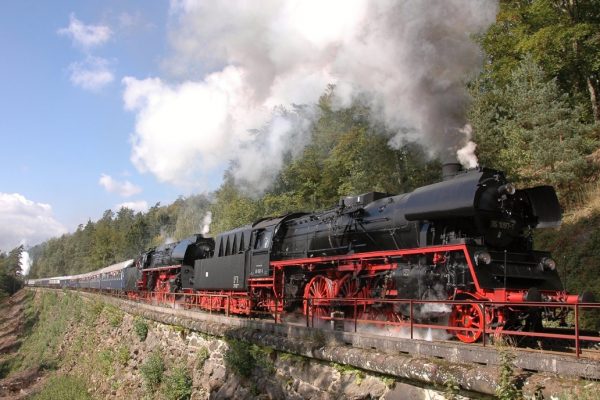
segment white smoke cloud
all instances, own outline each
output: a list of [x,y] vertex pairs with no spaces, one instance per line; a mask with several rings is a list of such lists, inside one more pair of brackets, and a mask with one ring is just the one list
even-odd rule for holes
[[[297,123],[302,118],[296,113],[271,114],[279,104],[290,110],[292,104],[315,104],[328,84],[336,84],[336,106],[346,106],[358,99],[369,104],[375,117],[398,135],[390,143],[417,138],[437,153],[454,156],[456,151],[468,142],[462,130],[466,123],[464,112],[469,100],[464,84],[480,67],[482,55],[470,36],[483,31],[495,18],[498,2],[487,0],[376,1],[314,1],[308,0],[264,1],[259,5],[247,1],[205,2],[171,1],[171,41],[174,55],[164,65],[184,83],[172,84],[158,78],[138,79],[130,77],[123,79],[125,107],[136,113],[136,127],[132,137],[132,159],[138,170],[150,172],[160,180],[181,185],[194,185],[221,171],[233,160],[235,178],[257,191],[263,190],[282,164],[282,156],[289,151],[298,153],[306,143],[307,124]],[[249,129],[259,129],[261,134],[251,134]]]
[[143,200],[140,201],[126,202],[118,204],[113,208],[118,211],[122,208],[127,208],[134,211],[135,212],[144,212],[148,211],[149,207],[147,201]]
[[212,212],[208,210],[203,218],[201,232],[201,234],[205,235],[209,233],[210,231],[210,225],[212,222]]
[[141,192],[142,190],[141,188],[128,181],[119,181],[106,174],[102,174],[99,180],[99,184],[104,187],[107,191],[112,193],[116,193],[124,197],[128,197],[132,196]]
[[28,245],[34,245],[53,237],[61,235],[67,232],[66,228],[54,218],[51,206],[47,204],[34,202],[17,193],[0,193],[0,250],[8,251],[16,247],[21,244]]
[[112,31],[109,26],[101,25],[86,25],[76,17],[74,13],[70,13],[70,22],[68,27],[60,29],[56,32],[60,35],[67,36],[71,38],[74,44],[86,49],[104,44],[109,40],[112,35]]
[[29,271],[31,267],[31,261],[29,253],[27,251],[23,251],[21,254],[20,259],[20,264],[22,272],[23,277],[24,276],[28,275]]
[[70,80],[73,85],[80,87],[86,90],[97,91],[101,89],[114,80],[114,73],[110,70],[108,60],[101,58],[89,56],[85,61],[71,63],[69,67],[70,75]]

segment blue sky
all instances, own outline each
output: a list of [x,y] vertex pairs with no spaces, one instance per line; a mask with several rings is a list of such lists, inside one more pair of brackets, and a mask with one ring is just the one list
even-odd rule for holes
[[[106,210],[127,201],[144,201],[149,204],[170,202],[185,191],[172,185],[159,183],[152,175],[140,173],[130,162],[130,138],[136,116],[124,110],[122,76],[142,77],[163,75],[160,64],[167,51],[166,29],[169,4],[161,1],[108,1],[96,2],[64,1],[18,1],[3,2],[3,11],[0,15],[0,48],[5,56],[0,66],[0,130],[4,168],[0,168],[0,192],[7,194],[18,193],[32,202],[50,205],[53,219],[69,231],[89,218],[96,219]],[[105,60],[113,80],[92,88],[71,81],[73,66],[91,60]],[[76,37],[60,30],[68,29],[73,20],[87,26],[106,27],[111,31],[109,37],[101,43],[89,46],[78,42]],[[118,190],[111,192],[98,183],[103,173],[119,183],[129,182],[141,191],[129,196],[120,195]],[[23,237],[0,239],[0,249],[5,251]]]
[[[294,115],[292,104],[315,105],[330,83],[336,85],[333,107],[345,107],[358,98],[371,104],[371,117],[385,124],[389,132],[398,132],[389,145],[415,139],[430,147],[431,153],[467,147],[470,133],[462,111],[467,97],[462,83],[481,68],[481,52],[471,38],[494,21],[498,2],[487,0],[437,0],[433,10],[428,2],[350,0],[272,0],[250,1],[156,0],[56,1],[4,0],[0,21],[0,132],[3,166],[0,170],[0,250],[7,251],[20,244],[31,245],[72,230],[89,219],[96,220],[108,209],[117,210],[123,205],[142,211],[158,202],[168,204],[181,195],[210,192],[218,187],[226,167],[248,195],[262,194],[280,169],[286,154],[299,155],[310,139],[310,125],[319,112],[307,107],[302,115]],[[276,112],[284,106],[289,113]]]

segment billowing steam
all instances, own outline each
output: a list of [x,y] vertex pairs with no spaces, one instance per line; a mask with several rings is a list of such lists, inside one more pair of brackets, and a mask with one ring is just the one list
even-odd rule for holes
[[467,168],[474,168],[478,166],[478,160],[475,154],[475,150],[477,146],[474,142],[470,140],[472,136],[472,128],[470,124],[466,124],[461,131],[465,136],[467,143],[461,148],[456,152],[457,158],[462,165]]
[[210,225],[212,222],[212,213],[211,211],[207,211],[203,218],[202,223],[201,234],[205,235],[209,233],[210,231]]
[[[296,104],[315,104],[329,83],[335,85],[335,104],[341,108],[357,100],[369,105],[375,118],[397,135],[390,143],[398,144],[406,140],[419,140],[444,158],[456,158],[456,151],[467,144],[465,110],[469,100],[464,84],[481,66],[481,54],[471,36],[485,30],[494,20],[497,8],[496,0],[366,1],[267,0],[257,3],[244,1],[210,2],[187,0],[172,3],[170,37],[174,54],[163,64],[180,83],[175,84],[156,78],[139,79],[128,77],[123,79],[125,107],[136,113],[136,127],[132,139],[132,160],[138,169],[152,173],[162,181],[193,186],[233,164],[234,177],[257,191],[263,190],[282,164],[284,153],[298,154],[306,143],[313,110],[292,106]],[[465,164],[472,165],[472,158],[463,158]]]
[[31,267],[31,261],[29,253],[27,251],[23,251],[20,256],[20,266],[22,271],[22,275],[24,276],[28,275],[29,272]]

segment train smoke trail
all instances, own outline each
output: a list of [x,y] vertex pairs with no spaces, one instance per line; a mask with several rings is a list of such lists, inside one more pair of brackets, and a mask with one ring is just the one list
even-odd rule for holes
[[24,276],[28,275],[29,272],[31,268],[31,259],[29,254],[26,250],[21,253],[20,260],[20,266],[22,271],[22,275]]
[[212,213],[211,211],[207,211],[203,218],[202,223],[201,234],[205,235],[209,233],[210,231],[210,225],[212,222]]
[[[184,186],[196,186],[232,165],[234,177],[256,192],[263,191],[282,165],[284,154],[298,155],[307,142],[310,122],[317,114],[309,107],[297,108],[294,104],[316,104],[328,84],[335,84],[335,106],[344,107],[357,100],[369,104],[374,118],[396,134],[389,144],[398,145],[406,140],[423,142],[434,153],[453,158],[469,141],[465,112],[469,99],[463,83],[477,72],[481,64],[481,53],[471,36],[483,32],[494,20],[498,5],[496,0],[365,1],[314,1],[308,0],[264,1],[259,5],[244,1],[212,2],[172,0],[170,36],[173,54],[163,63],[175,84],[159,78],[138,79],[130,77],[123,78],[125,107],[136,113],[136,125],[132,140],[132,160],[139,170],[152,173],[160,180]],[[462,149],[461,162],[472,166],[474,146]]]

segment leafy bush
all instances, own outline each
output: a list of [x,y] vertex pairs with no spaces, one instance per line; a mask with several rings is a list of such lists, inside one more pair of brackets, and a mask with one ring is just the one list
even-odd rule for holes
[[173,369],[165,378],[165,384],[163,392],[164,397],[168,400],[186,400],[190,398],[192,391],[192,379],[188,371],[185,367],[181,366]]
[[210,358],[210,354],[207,348],[206,347],[202,347],[198,350],[197,355],[196,369],[202,369],[206,361]]
[[160,353],[154,352],[148,359],[140,368],[140,371],[144,380],[144,383],[147,389],[152,390],[156,389],[162,382],[165,369],[165,366]]
[[110,325],[115,328],[120,326],[122,322],[124,317],[124,313],[122,311],[115,307],[111,305],[106,305],[104,309],[105,312]]
[[49,380],[43,388],[42,391],[32,397],[32,400],[54,400],[58,399],[65,400],[85,400],[92,399],[87,390],[84,380],[77,377],[66,375],[61,376],[55,376],[49,379]]
[[142,343],[146,339],[148,332],[148,326],[144,319],[141,317],[137,316],[134,320],[134,329],[139,338]]
[[125,366],[126,366],[130,358],[130,352],[129,348],[125,345],[122,345],[117,349],[116,358],[119,364]]
[[226,365],[239,375],[246,378],[250,377],[256,364],[256,361],[250,349],[250,345],[244,342],[233,339],[229,339],[227,342],[229,347],[224,357]]
[[114,369],[113,364],[115,360],[115,355],[113,351],[109,349],[105,349],[98,353],[98,364],[102,372],[106,376],[112,376],[114,373]]
[[275,366],[270,356],[275,354],[274,348],[267,346],[259,346],[255,344],[251,345],[249,350],[254,359],[256,364],[266,372],[270,374],[275,374]]

